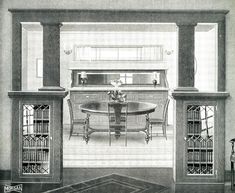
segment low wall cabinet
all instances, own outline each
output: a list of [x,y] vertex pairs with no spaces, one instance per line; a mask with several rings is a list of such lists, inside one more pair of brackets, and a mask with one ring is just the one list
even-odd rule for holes
[[66,92],[19,92],[13,92],[9,92],[9,96],[13,99],[12,104],[13,117],[12,118],[12,138],[13,136],[12,145],[13,149],[12,154],[12,182],[50,182],[57,183],[61,182],[62,178],[62,111],[63,98],[66,94]]
[[201,184],[205,183],[221,185],[223,188],[224,180],[224,152],[225,120],[225,100],[228,95],[226,92],[208,93],[196,92],[173,92],[172,94],[175,100],[176,111],[175,130],[175,148],[174,175],[174,179],[177,185]]

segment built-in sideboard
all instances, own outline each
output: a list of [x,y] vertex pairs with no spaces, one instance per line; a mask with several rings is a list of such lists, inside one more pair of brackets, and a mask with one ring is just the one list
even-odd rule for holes
[[[80,104],[90,101],[110,101],[108,91],[111,91],[115,89],[110,83],[113,80],[121,80],[122,84],[118,89],[127,95],[126,101],[132,101],[149,102],[157,104],[157,107],[154,113],[151,113],[150,117],[161,117],[164,104],[168,96],[168,84],[166,76],[167,69],[135,70],[123,69],[115,70],[105,69],[99,70],[85,69],[81,70],[73,68],[71,71],[71,80],[72,78],[70,93],[70,97],[74,110],[74,114],[75,118],[85,117],[84,113],[81,112],[79,108]],[[102,117],[90,116],[90,124],[101,125],[107,125],[108,117]],[[140,123],[144,123],[144,117],[139,116],[137,117],[131,117],[127,119],[129,119],[128,124],[135,125]]]

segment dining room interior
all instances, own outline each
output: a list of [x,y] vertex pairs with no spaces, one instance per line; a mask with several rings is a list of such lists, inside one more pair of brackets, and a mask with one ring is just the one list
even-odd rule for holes
[[[173,23],[164,24],[113,23],[63,23],[61,30],[60,64],[61,86],[69,90],[69,96],[64,99],[63,123],[64,127],[63,132],[63,161],[64,167],[116,167],[120,166],[131,167],[145,167],[150,165],[153,167],[172,167],[173,145],[173,101],[170,95],[170,90],[176,87],[177,28]],[[168,109],[167,118],[167,139],[164,137],[161,125],[153,125],[153,135],[147,144],[144,132],[128,132],[127,138],[128,144],[125,148],[124,141],[124,136],[122,132],[119,139],[112,139],[112,145],[108,146],[108,116],[103,116],[91,115],[90,120],[91,126],[105,130],[102,132],[96,132],[92,133],[87,144],[83,139],[83,125],[74,125],[73,135],[70,138],[71,116],[67,101],[68,97],[72,103],[72,111],[74,119],[85,119],[86,117],[79,107],[80,104],[88,101],[105,101],[109,100],[108,91],[114,89],[111,84],[112,80],[121,80],[122,84],[118,89],[126,94],[126,101],[135,101],[150,102],[157,104],[156,113],[150,113],[150,118],[161,118],[163,114],[163,107],[167,97],[171,99]],[[23,61],[24,74],[22,86],[24,90],[30,90],[37,89],[42,87],[42,62],[43,44],[42,46],[43,33],[42,26],[38,23],[24,23],[22,27],[23,29]],[[137,117],[129,116],[127,122],[129,131],[145,125],[145,115],[141,115]],[[83,72],[88,80],[85,84],[81,84],[81,78]],[[36,62],[36,65],[26,65],[32,62]],[[154,77],[157,83],[153,83]]]
[[[233,189],[232,174],[229,156],[231,152],[231,145],[228,140],[232,132],[230,118],[230,113],[226,113],[232,103],[230,99],[231,80],[224,75],[230,73],[231,66],[230,52],[226,46],[231,47],[227,39],[227,21],[231,22],[229,10],[129,10],[109,9],[105,10],[93,9],[9,9],[2,15],[8,19],[3,28],[12,35],[4,34],[11,44],[7,52],[9,65],[2,66],[6,73],[1,73],[5,78],[4,84],[9,90],[3,100],[9,105],[2,105],[7,110],[1,116],[6,126],[12,128],[0,139],[4,146],[4,153],[1,157],[0,183],[15,184],[18,189],[23,184],[24,192],[29,192],[33,189],[39,192],[55,188],[52,192],[90,191],[103,192],[109,189],[132,191],[154,190],[168,193],[173,192],[203,192],[214,191],[220,193],[225,189]],[[8,42],[3,40],[5,47]]]
[[[175,110],[171,93],[177,85],[178,30],[177,25],[173,23],[80,23],[64,22],[60,29],[60,85],[69,91],[69,95],[64,98],[63,113],[63,167],[116,167],[120,166],[131,167],[173,167],[174,133],[174,116]],[[151,102],[156,105],[155,113],[150,113],[150,121],[155,118],[162,119],[166,102],[169,100],[165,117],[166,124],[165,135],[161,124],[152,125],[151,139],[146,143],[144,131],[129,132],[134,129],[146,126],[145,115],[133,116],[128,116],[127,122],[128,132],[128,146],[124,146],[124,135],[122,131],[119,139],[112,138],[112,145],[109,147],[108,116],[90,115],[90,127],[95,127],[101,132],[92,132],[87,143],[84,139],[84,122],[86,118],[86,113],[81,112],[80,104],[91,101],[110,101],[109,91],[118,90],[125,94],[125,101]],[[43,29],[41,24],[37,22],[22,23],[22,47],[23,51],[22,58],[22,90],[39,90],[43,85]],[[201,23],[195,29],[195,85],[201,90],[216,91],[216,37],[217,24]],[[72,119],[82,120],[82,124],[74,124],[71,136],[71,129]],[[112,82],[112,81],[120,80],[120,84],[116,89]],[[69,109],[68,100],[70,100],[72,109]],[[207,49],[211,49],[209,53],[205,54]],[[207,60],[207,68],[201,68],[205,66]]]

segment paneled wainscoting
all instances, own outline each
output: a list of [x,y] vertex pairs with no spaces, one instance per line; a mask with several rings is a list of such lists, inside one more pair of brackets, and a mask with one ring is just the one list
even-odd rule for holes
[[[136,133],[134,132],[128,133],[127,147],[125,147],[125,138],[122,134],[119,139],[116,140],[114,136],[112,136],[112,143],[109,147],[108,132],[93,133],[87,145],[81,136],[72,136],[69,141],[69,125],[64,125],[63,146],[63,161],[64,167],[166,167],[171,168],[173,163],[173,126],[167,126],[167,138],[160,136],[154,137],[146,145],[145,138],[145,133]],[[154,132],[161,132],[161,128],[154,128]]]

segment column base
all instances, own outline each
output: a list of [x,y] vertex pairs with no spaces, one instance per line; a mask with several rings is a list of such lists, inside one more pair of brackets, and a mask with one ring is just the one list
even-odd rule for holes
[[43,86],[43,87],[38,89],[38,91],[65,91],[65,88],[58,86]]
[[197,88],[193,87],[178,87],[175,89],[173,90],[177,92],[177,91],[181,91],[188,92],[186,91],[191,92],[195,92],[199,91]]

